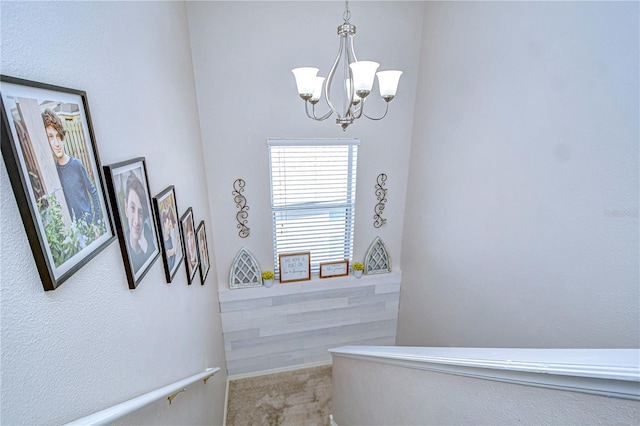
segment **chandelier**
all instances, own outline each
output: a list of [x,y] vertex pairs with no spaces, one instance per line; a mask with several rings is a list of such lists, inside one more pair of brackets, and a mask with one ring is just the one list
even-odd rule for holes
[[[326,78],[317,76],[319,68],[307,67],[296,68],[292,70],[296,80],[297,89],[300,96],[305,102],[305,110],[308,117],[318,121],[327,120],[334,112],[337,116],[336,122],[345,131],[353,121],[364,116],[373,120],[380,120],[386,116],[389,102],[394,98],[402,71],[391,70],[376,72],[380,64],[372,61],[358,61],[354,52],[353,41],[357,28],[349,22],[350,16],[349,5],[347,0],[343,16],[344,22],[336,28],[340,39],[340,46],[335,60]],[[385,111],[381,117],[374,118],[364,114],[364,104],[373,87],[374,81],[377,75],[380,95],[385,102]],[[342,92],[342,108],[338,109],[333,103],[331,85],[342,60],[342,76],[340,83],[344,87],[336,93]],[[329,110],[326,114],[318,116],[315,108],[323,93]]]

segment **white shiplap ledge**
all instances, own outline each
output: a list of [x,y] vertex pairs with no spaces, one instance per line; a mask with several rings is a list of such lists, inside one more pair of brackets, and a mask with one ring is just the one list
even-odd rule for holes
[[333,357],[344,357],[398,366],[519,384],[594,394],[633,400],[640,400],[640,349],[533,349],[499,348],[451,348],[429,347],[373,346],[346,346],[329,350]]
[[283,368],[300,367],[318,362],[331,362],[331,357],[327,349],[345,345],[390,345],[395,343],[401,279],[400,270],[384,274],[366,275],[359,279],[351,276],[320,279],[316,276],[312,280],[274,285],[270,288],[262,287],[218,291],[228,373],[232,377]]

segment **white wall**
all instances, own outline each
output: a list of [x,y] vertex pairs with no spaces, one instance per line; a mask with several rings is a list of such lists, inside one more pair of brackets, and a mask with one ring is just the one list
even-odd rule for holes
[[[404,71],[396,99],[391,102],[389,115],[380,123],[362,119],[343,132],[333,117],[321,123],[306,118],[303,102],[297,93],[291,68],[314,65],[320,68],[319,75],[326,76],[338,50],[339,40],[336,29],[342,22],[344,2],[192,2],[187,4],[194,61],[194,67],[212,213],[212,224],[216,237],[217,273],[221,288],[227,287],[230,267],[239,250],[244,246],[256,257],[262,269],[273,269],[273,258],[267,137],[298,138],[360,138],[354,259],[361,261],[374,238],[380,236],[391,253],[394,269],[399,269],[401,236],[407,174],[423,10],[421,2],[350,2],[351,22],[356,26],[355,49],[358,59],[377,60],[385,70],[396,67]],[[248,205],[250,236],[245,239],[239,238],[235,215],[238,211],[232,197],[233,183],[239,177],[246,181],[245,197]],[[383,215],[389,220],[380,230],[373,227],[376,176],[387,173],[388,203]],[[371,115],[376,115],[385,102],[379,99],[370,99]]]
[[[134,415],[123,423],[222,424],[226,372],[217,295],[217,274],[215,261],[205,285],[187,285],[183,267],[170,285],[166,285],[161,260],[157,261],[135,291],[128,289],[118,245],[116,241],[56,290],[44,293],[30,250],[3,160],[0,169],[1,308],[2,378],[1,390],[2,424],[61,424],[219,365],[223,370],[205,385],[197,384],[176,398],[170,408],[164,400]],[[170,184],[175,185],[180,212],[192,205],[196,220],[204,219],[213,242],[188,32],[185,5],[178,2],[2,2],[2,74],[83,90],[87,91],[98,149],[104,165],[139,156],[146,156],[151,193],[156,194]]]
[[397,344],[435,346],[524,347],[640,347],[639,242],[639,177],[638,2],[429,2],[426,6],[422,51],[403,240],[403,278]]

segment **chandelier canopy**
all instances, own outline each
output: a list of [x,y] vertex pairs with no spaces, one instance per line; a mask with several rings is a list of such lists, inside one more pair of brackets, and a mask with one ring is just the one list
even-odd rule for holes
[[[305,102],[306,113],[309,118],[319,121],[325,120],[335,113],[337,117],[335,122],[340,125],[344,131],[355,120],[364,116],[373,120],[380,120],[385,117],[388,111],[388,104],[395,96],[402,71],[392,70],[376,72],[379,66],[378,62],[366,61],[358,61],[354,52],[353,41],[357,28],[349,22],[350,17],[349,4],[347,0],[343,17],[344,22],[336,28],[340,39],[340,46],[335,60],[326,78],[317,76],[319,68],[307,67],[296,68],[292,70],[295,77],[299,95]],[[375,118],[368,116],[363,112],[365,102],[373,87],[374,81],[377,75],[380,95],[385,102],[385,112],[381,117]],[[341,62],[343,75],[339,83],[343,85],[341,92],[343,96],[341,109],[336,108],[332,100],[332,94],[331,87]],[[315,108],[323,93],[329,110],[326,114],[317,116]]]

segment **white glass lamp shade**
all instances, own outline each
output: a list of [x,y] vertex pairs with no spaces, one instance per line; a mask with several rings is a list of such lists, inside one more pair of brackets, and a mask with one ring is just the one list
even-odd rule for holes
[[[346,79],[345,82],[346,93],[348,97],[349,96],[351,95],[351,81],[348,79]],[[353,105],[357,105],[361,100],[361,98],[358,94],[354,92],[353,95],[352,103]]]
[[300,96],[307,100],[312,96],[314,89],[315,83],[315,79],[319,68],[307,67],[300,67],[292,70],[296,80],[297,89]]
[[325,79],[324,77],[315,77],[314,80],[314,85],[311,99],[311,102],[318,102],[322,94],[323,83]]
[[378,79],[378,83],[381,97],[386,100],[392,100],[396,93],[399,81],[402,71],[392,70],[387,71],[381,71],[376,73]]
[[370,61],[357,61],[350,64],[353,76],[354,84],[354,88],[357,93],[362,96],[363,92],[367,94],[371,91],[375,77],[375,73],[380,64]]

